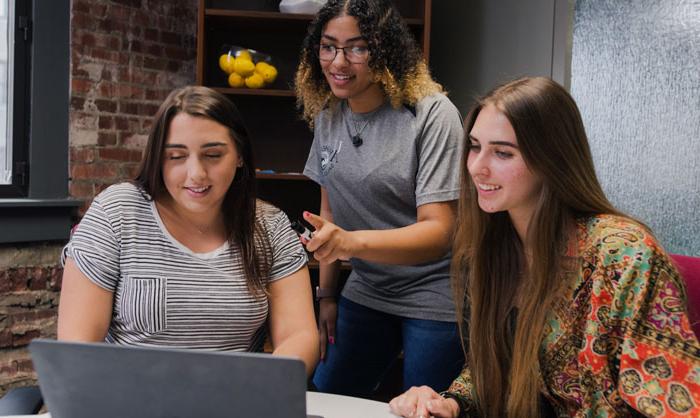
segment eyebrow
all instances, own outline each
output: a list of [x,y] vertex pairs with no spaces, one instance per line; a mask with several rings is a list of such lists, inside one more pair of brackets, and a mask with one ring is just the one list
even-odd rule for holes
[[[201,148],[210,148],[220,146],[227,146],[227,143],[223,142],[209,142],[201,146]],[[165,147],[167,149],[187,149],[186,145],[180,144],[166,144]]]
[[[490,146],[491,145],[495,145],[508,146],[513,148],[518,149],[517,145],[511,142],[505,141],[489,141]],[[477,141],[475,142],[480,142],[477,138],[470,134],[468,136],[470,140]]]
[[[345,41],[345,43],[352,42],[360,40],[365,40],[363,36],[359,36],[351,38],[350,38]],[[335,42],[338,42],[338,39],[329,35],[323,34],[322,37]]]

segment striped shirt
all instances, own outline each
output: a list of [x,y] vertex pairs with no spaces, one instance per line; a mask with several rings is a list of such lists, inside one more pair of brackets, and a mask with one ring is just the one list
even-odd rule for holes
[[[268,296],[253,296],[248,289],[239,249],[225,244],[210,253],[195,253],[173,238],[164,225],[153,202],[133,184],[121,183],[108,188],[96,197],[70,241],[63,250],[62,263],[69,256],[81,272],[97,285],[114,293],[112,321],[106,338],[107,342],[127,345],[156,346],[208,350],[256,351],[261,347],[265,334],[268,306]],[[269,204],[258,201],[256,217],[265,225],[272,250],[271,270],[267,283],[286,277],[302,268],[307,262],[306,254],[283,212]]]

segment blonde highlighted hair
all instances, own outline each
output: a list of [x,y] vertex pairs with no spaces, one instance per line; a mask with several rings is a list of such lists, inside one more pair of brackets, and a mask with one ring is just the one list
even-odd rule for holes
[[424,97],[443,91],[442,86],[433,80],[413,37],[402,18],[390,0],[330,0],[319,12],[309,28],[308,33],[303,43],[300,62],[295,79],[295,88],[298,106],[302,111],[304,119],[312,126],[315,118],[326,106],[334,108],[338,100],[333,94],[323,74],[318,57],[318,50],[323,29],[330,19],[342,16],[353,16],[357,21],[363,39],[367,41],[370,52],[368,64],[373,76],[373,81],[379,84],[395,109],[404,104],[413,106]]

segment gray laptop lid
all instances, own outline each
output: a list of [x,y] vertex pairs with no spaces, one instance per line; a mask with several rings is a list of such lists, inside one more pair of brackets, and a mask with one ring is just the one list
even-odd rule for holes
[[91,418],[220,417],[261,417],[306,418],[306,376],[303,362],[295,359],[275,357],[266,354],[209,352],[155,348],[127,347],[108,344],[76,343],[40,339],[32,341],[29,347],[41,390],[52,418]]

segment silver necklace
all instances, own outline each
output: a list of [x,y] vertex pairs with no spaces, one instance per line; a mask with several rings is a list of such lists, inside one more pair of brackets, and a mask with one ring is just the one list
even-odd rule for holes
[[361,127],[357,120],[354,118],[348,104],[345,102],[346,110],[346,120],[349,119],[354,129],[355,133],[353,134],[350,129],[350,123],[346,123],[346,127],[352,143],[355,147],[359,147],[363,144],[363,140],[361,136],[365,129],[370,123],[371,119],[371,116],[365,120],[363,125]]

